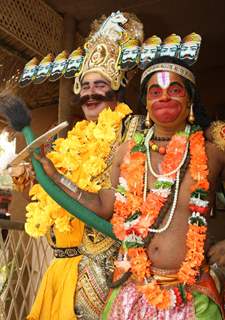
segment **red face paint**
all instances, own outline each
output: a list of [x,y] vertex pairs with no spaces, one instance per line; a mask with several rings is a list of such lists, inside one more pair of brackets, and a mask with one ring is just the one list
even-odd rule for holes
[[182,86],[178,83],[175,82],[170,84],[168,89],[167,90],[168,95],[171,97],[184,97],[186,93],[184,86]]
[[162,89],[160,86],[156,85],[151,86],[148,91],[148,98],[151,99],[155,99],[159,98],[163,95],[163,91],[166,91],[168,96],[171,97],[184,97],[186,92],[185,93],[185,88],[178,83],[174,82],[175,83],[171,83],[167,89]]
[[153,121],[164,123],[173,123],[179,121],[185,117],[188,103],[187,103],[189,99],[181,77],[175,74],[166,72],[161,72],[154,75],[149,82],[147,94],[147,104],[150,116]]
[[170,100],[161,102],[154,102],[152,105],[152,113],[154,116],[154,117],[158,119],[158,121],[165,123],[166,122],[171,122],[175,120],[179,115],[181,111],[182,108],[180,103],[178,101],[171,99]]

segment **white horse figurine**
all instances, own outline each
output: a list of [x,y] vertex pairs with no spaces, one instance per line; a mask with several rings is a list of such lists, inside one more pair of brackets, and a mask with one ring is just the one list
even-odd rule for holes
[[95,40],[98,36],[110,37],[109,38],[114,41],[118,41],[121,37],[122,33],[124,32],[124,28],[120,25],[124,25],[127,21],[127,20],[120,11],[116,11],[118,12],[113,12],[103,23],[100,28],[96,33],[94,36]]

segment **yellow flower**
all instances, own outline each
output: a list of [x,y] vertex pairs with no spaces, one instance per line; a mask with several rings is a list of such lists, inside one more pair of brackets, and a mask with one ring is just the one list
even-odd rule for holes
[[[105,180],[101,178],[103,173],[108,165],[108,159],[113,143],[115,143],[120,135],[121,120],[131,111],[127,105],[120,103],[113,112],[110,108],[104,109],[100,114],[97,122],[83,120],[77,123],[72,130],[68,132],[67,139],[59,138],[54,143],[54,150],[47,155],[47,156],[54,164],[59,171],[64,174],[82,189],[91,192],[98,192],[102,187],[106,188],[110,187],[110,183],[109,179]],[[45,235],[49,227],[53,224],[60,232],[69,231],[71,227],[70,222],[72,215],[62,208],[52,199],[48,195],[39,184],[35,184],[30,191],[30,195],[32,198],[32,202],[26,206],[27,211],[26,216],[27,218],[25,226],[26,232],[32,236],[37,237]]]
[[121,113],[123,115],[127,115],[133,112],[132,111],[125,103],[121,103],[117,105],[116,110],[116,111]]
[[51,219],[48,214],[46,214],[45,210],[41,210],[37,208],[36,209],[32,211],[32,214],[30,213],[25,224],[25,229],[28,234],[34,237],[37,237],[44,236],[47,232],[52,223]]
[[61,217],[57,217],[54,222],[55,223],[55,227],[60,231],[58,232],[63,232],[70,231],[71,229],[70,223],[70,219],[71,219],[69,214],[68,214]]

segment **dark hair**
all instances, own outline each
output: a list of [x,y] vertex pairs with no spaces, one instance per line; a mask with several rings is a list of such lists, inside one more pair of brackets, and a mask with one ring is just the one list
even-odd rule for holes
[[[195,117],[195,123],[200,125],[203,129],[207,128],[210,124],[211,121],[207,114],[204,106],[201,101],[199,91],[198,91],[196,86],[189,80],[185,78],[183,78],[184,80],[184,84],[191,101],[192,101],[193,106],[193,110]],[[182,66],[186,68],[192,72],[191,68],[183,61],[177,58],[168,56],[164,56],[164,57],[155,58],[148,67],[160,63],[173,63]],[[146,104],[146,98],[147,84],[150,79],[153,75],[155,73],[152,73],[147,76],[146,77],[141,84],[140,91],[141,99],[142,103]]]
[[117,96],[117,101],[122,102],[126,101],[125,100],[125,89],[126,91],[125,87],[121,86],[120,87],[116,92],[115,90],[115,92]]

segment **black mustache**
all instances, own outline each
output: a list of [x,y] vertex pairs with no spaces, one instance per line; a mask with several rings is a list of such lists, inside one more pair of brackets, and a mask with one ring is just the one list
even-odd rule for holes
[[87,101],[91,100],[100,101],[98,102],[103,101],[113,101],[115,97],[115,94],[113,90],[112,90],[105,92],[105,95],[97,94],[86,95],[81,97],[79,97],[79,104],[82,105],[86,104]]

